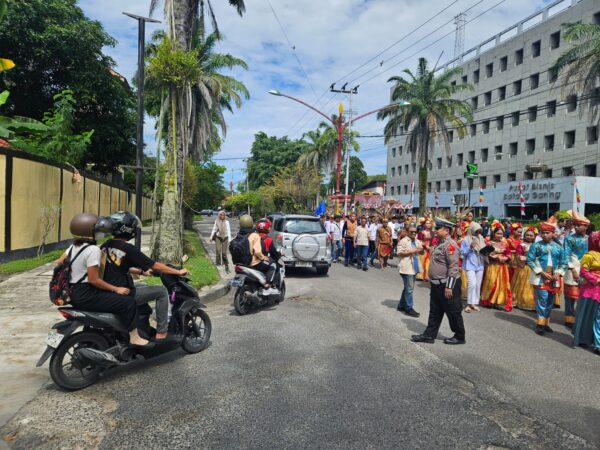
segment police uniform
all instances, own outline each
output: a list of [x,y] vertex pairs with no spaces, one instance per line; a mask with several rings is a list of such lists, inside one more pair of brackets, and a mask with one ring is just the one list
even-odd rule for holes
[[[428,275],[431,284],[430,297],[430,309],[427,329],[420,335],[413,335],[412,340],[416,342],[424,342],[433,343],[438,333],[444,314],[448,316],[450,327],[454,334],[453,338],[443,340],[448,344],[461,344],[465,342],[465,330],[462,315],[461,292],[461,280],[459,266],[459,248],[457,243],[448,236],[432,249]],[[451,230],[455,225],[451,222],[441,219],[436,219],[436,228],[445,227]],[[445,288],[452,289],[452,297],[448,300],[445,295]]]

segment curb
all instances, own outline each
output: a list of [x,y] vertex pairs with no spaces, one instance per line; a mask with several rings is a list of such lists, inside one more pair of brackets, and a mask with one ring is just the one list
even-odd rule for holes
[[[229,293],[231,286],[227,283],[231,277],[222,267],[215,266],[220,276],[220,281],[211,286],[205,286],[199,290],[199,298],[202,303],[210,303],[216,301]],[[198,225],[202,221],[194,221],[193,228],[196,232],[202,247],[206,255],[210,258],[207,246],[208,244],[203,237],[199,229]],[[214,265],[211,258],[211,263]]]

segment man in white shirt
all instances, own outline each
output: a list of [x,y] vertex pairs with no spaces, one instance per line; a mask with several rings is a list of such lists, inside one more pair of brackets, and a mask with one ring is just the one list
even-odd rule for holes
[[392,248],[389,259],[393,259],[394,254],[395,254],[398,242],[398,236],[400,229],[397,216],[392,216],[391,221],[387,223],[389,227],[392,231]]
[[423,243],[416,238],[417,232],[415,225],[410,225],[407,229],[407,236],[402,239],[398,244],[397,254],[400,258],[398,266],[399,272],[403,280],[403,289],[397,309],[412,317],[419,317],[420,314],[415,311],[413,307],[413,297],[414,283],[416,278],[416,274],[421,271],[418,255],[424,253]]
[[215,242],[216,248],[216,265],[224,264],[226,272],[229,272],[227,253],[228,249],[228,242],[231,241],[231,235],[230,224],[226,217],[225,210],[220,210],[218,216],[215,222],[211,234],[211,240]]
[[378,229],[380,225],[377,220],[376,216],[369,216],[370,221],[367,227],[368,229],[368,235],[369,241],[368,246],[368,250],[370,258],[370,265],[373,266],[374,264],[374,260],[377,256],[376,239]]
[[336,214],[333,222],[329,222],[327,232],[330,238],[332,246],[332,262],[336,263],[341,255],[342,251],[342,233],[343,225],[341,222],[341,216]]

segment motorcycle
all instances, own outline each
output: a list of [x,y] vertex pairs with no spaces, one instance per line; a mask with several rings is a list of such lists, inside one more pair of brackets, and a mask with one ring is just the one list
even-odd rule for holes
[[[194,354],[203,350],[208,346],[212,328],[210,318],[203,308],[207,308],[199,300],[197,290],[188,284],[189,279],[172,275],[160,274],[161,281],[168,291],[172,307],[167,339],[155,342],[149,348],[132,346],[129,342],[129,331],[113,313],[83,311],[70,307],[59,307],[59,312],[66,320],[56,323],[49,333],[46,341],[47,347],[35,367],[41,367],[51,357],[49,367],[51,377],[55,384],[66,390],[78,390],[92,385],[107,371],[113,368],[129,364],[139,359],[148,359],[173,350],[180,346],[189,354]],[[149,314],[146,314],[147,326],[139,332],[146,337],[152,337],[156,331],[149,323]]]
[[245,315],[256,309],[266,306],[272,306],[281,302],[284,300],[286,288],[285,283],[285,265],[278,260],[274,278],[277,281],[272,285],[279,290],[279,294],[265,294],[263,287],[266,281],[265,274],[250,267],[239,264],[235,265],[235,277],[229,281],[229,284],[236,289],[234,296],[234,308],[239,315]]

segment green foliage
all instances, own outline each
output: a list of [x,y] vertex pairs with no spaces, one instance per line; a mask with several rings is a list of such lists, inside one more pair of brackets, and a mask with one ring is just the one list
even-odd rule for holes
[[[155,180],[156,162],[156,157],[144,155],[144,167],[142,180],[142,188],[145,195],[150,196],[153,194]],[[123,178],[126,185],[131,189],[135,189],[136,172],[134,168],[129,167],[124,170]],[[159,182],[162,183],[164,176],[159,178]],[[161,171],[163,170],[161,165]]]
[[[368,176],[365,170],[362,162],[358,156],[350,156],[349,187],[350,190],[359,188],[365,184],[368,180]],[[340,178],[340,188],[343,193],[344,191],[345,187],[346,169],[345,163],[342,167]],[[328,185],[329,189],[335,189],[336,181],[335,172],[331,177]]]
[[60,250],[56,250],[45,253],[39,257],[36,257],[20,259],[4,263],[0,263],[0,274],[4,275],[8,275],[31,270],[48,263],[56,260],[64,253],[64,249]]
[[291,140],[286,137],[279,138],[274,136],[268,136],[264,132],[260,132],[255,135],[255,139],[252,145],[251,152],[251,156],[248,161],[248,168],[249,172],[248,176],[249,188],[253,190],[257,189],[261,186],[266,185],[279,170],[290,165],[295,163],[304,152],[309,148],[309,144],[302,140]]
[[154,80],[159,86],[168,87],[182,87],[189,84],[198,79],[200,72],[198,62],[198,53],[194,50],[186,51],[178,47],[169,39],[164,37],[160,43],[155,47],[155,53],[148,59],[148,80]]
[[28,117],[42,121],[45,112],[52,108],[54,94],[69,89],[78,103],[73,113],[73,134],[79,134],[91,129],[95,130],[81,164],[93,163],[96,171],[109,172],[119,165],[130,163],[135,156],[135,96],[124,79],[113,71],[114,61],[103,53],[103,47],[113,47],[116,41],[105,32],[98,21],[89,20],[76,5],[76,0],[8,0],[8,8],[5,16],[0,19],[0,55],[13,59],[17,66],[9,71],[3,72],[0,87],[12,91],[5,115]]
[[194,171],[194,180],[196,187],[196,192],[191,203],[194,210],[212,209],[221,204],[227,193],[223,183],[223,178],[226,168],[213,162],[209,162],[201,165],[195,166]]
[[600,230],[600,213],[594,213],[587,216],[586,217],[590,220],[591,224],[593,224],[595,228],[595,230]]

